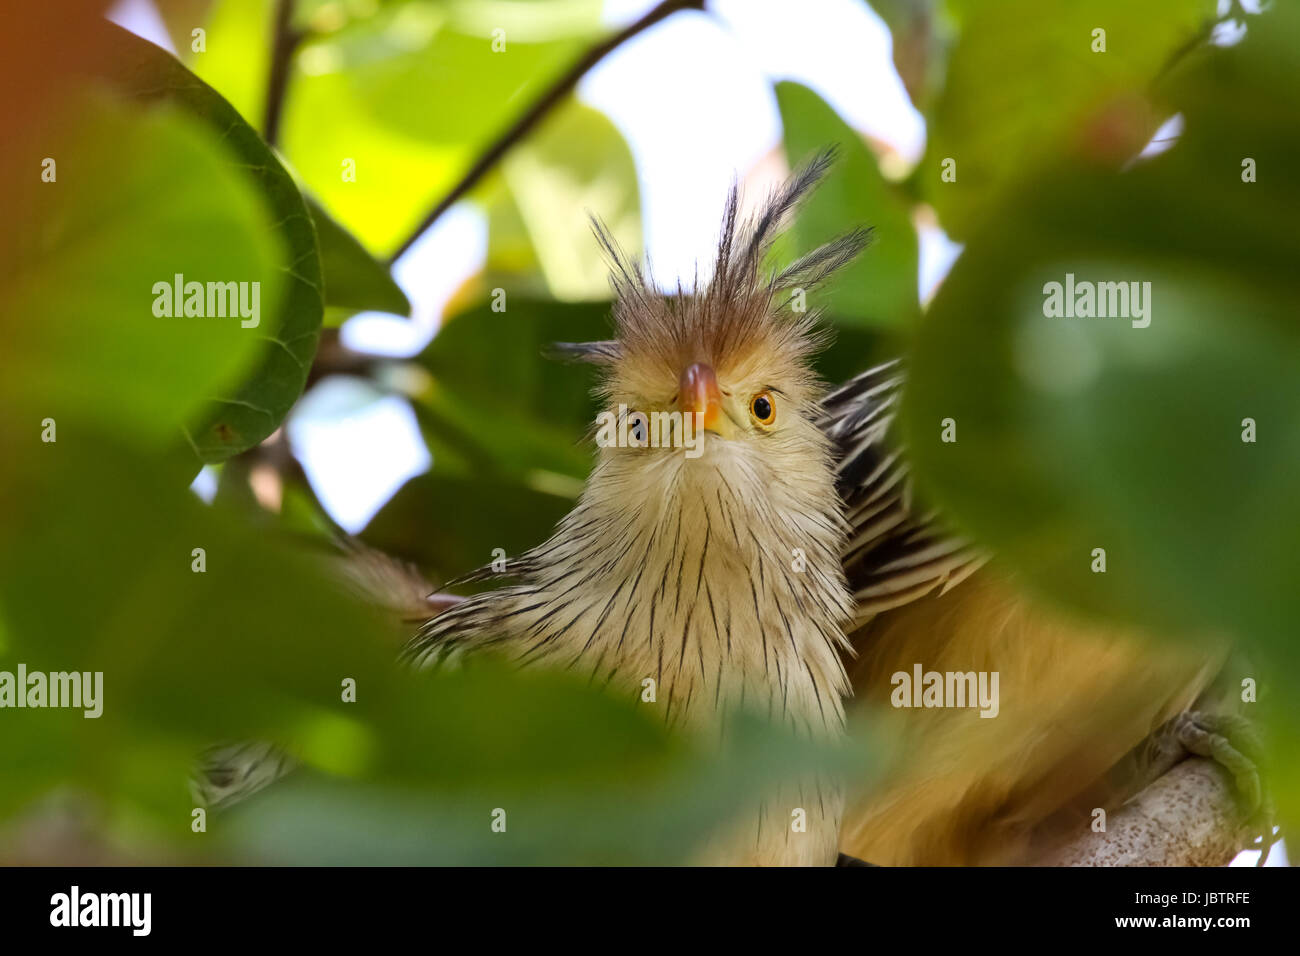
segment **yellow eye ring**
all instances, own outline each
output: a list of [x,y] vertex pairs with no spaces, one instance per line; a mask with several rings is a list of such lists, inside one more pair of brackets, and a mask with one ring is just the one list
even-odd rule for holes
[[750,408],[751,414],[758,423],[765,426],[771,426],[775,420],[775,403],[771,393],[765,390],[758,393],[751,399]]

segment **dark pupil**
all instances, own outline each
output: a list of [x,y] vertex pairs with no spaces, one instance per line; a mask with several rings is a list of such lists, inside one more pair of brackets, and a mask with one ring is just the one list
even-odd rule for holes
[[755,399],[753,406],[754,414],[761,420],[767,420],[771,415],[771,405],[769,400],[763,396]]

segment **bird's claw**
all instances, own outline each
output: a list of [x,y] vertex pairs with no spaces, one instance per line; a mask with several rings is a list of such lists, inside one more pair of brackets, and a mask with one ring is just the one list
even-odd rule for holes
[[1174,733],[1179,744],[1190,753],[1214,760],[1232,775],[1247,820],[1255,825],[1250,847],[1260,849],[1261,854],[1257,865],[1262,866],[1268,858],[1272,846],[1279,838],[1274,832],[1274,808],[1270,797],[1261,780],[1260,769],[1264,761],[1264,747],[1256,726],[1240,715],[1190,711],[1180,715],[1174,721]]

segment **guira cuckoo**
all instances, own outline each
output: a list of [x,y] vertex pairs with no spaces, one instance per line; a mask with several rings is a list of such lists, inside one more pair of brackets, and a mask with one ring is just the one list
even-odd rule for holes
[[[827,153],[794,174],[751,219],[741,220],[737,189],[727,199],[711,281],[693,293],[664,296],[597,223],[596,233],[612,265],[614,340],[560,346],[560,351],[604,370],[600,393],[610,407],[698,416],[705,430],[703,452],[695,459],[672,447],[602,447],[580,499],[546,542],[508,563],[503,575],[485,567],[467,580],[505,579],[499,588],[473,596],[426,624],[407,652],[424,664],[488,647],[524,665],[576,669],[612,686],[639,691],[645,678],[655,679],[665,720],[719,734],[728,709],[749,704],[812,738],[833,738],[844,730],[846,698],[881,707],[890,700],[891,676],[918,663],[942,671],[1000,671],[1002,708],[996,720],[953,709],[903,712],[897,733],[916,758],[871,796],[848,800],[827,780],[801,781],[771,798],[701,857],[714,862],[829,865],[840,851],[878,863],[1029,862],[1089,822],[1088,808],[1113,806],[1146,780],[1142,743],[1191,707],[1221,666],[1223,656],[1198,650],[1154,649],[1129,634],[1074,622],[1024,597],[1013,578],[911,507],[906,465],[888,435],[903,377],[893,363],[868,371],[827,395],[809,364],[821,342],[815,314],[790,311],[791,290],[811,291],[865,248],[870,232],[856,229],[769,275],[762,263],[780,226],[828,168]],[[792,806],[808,813],[808,833],[791,832]],[[1180,723],[1182,741],[1221,729]]]
[[[1224,662],[1219,651],[1155,647],[1117,629],[1080,623],[1024,595],[1014,576],[912,505],[906,462],[890,435],[904,377],[895,362],[872,369],[827,393],[810,362],[823,341],[815,314],[791,311],[791,290],[812,291],[865,248],[871,233],[856,229],[769,275],[762,264],[780,227],[828,168],[828,153],[798,171],[751,217],[740,216],[738,189],[727,200],[711,279],[697,291],[664,296],[597,223],[596,233],[612,265],[614,339],[558,346],[560,353],[601,367],[603,401],[645,414],[675,412],[704,428],[699,456],[671,447],[602,447],[577,504],[544,543],[506,563],[503,573],[486,566],[460,580],[498,583],[429,619],[406,649],[407,660],[425,667],[489,649],[524,666],[572,669],[634,695],[652,678],[664,720],[719,739],[734,708],[755,708],[812,740],[834,740],[845,731],[845,701],[887,712],[889,733],[908,755],[870,794],[846,794],[830,779],[797,780],[764,797],[700,853],[702,863],[833,865],[840,853],[881,864],[1031,863],[1088,826],[1092,807],[1114,808],[1148,781],[1172,742],[1225,759],[1259,802],[1252,764],[1228,744],[1214,718],[1197,719],[1190,710]],[[959,708],[889,711],[894,676],[919,664],[940,672],[999,672],[1001,707],[993,720]],[[808,814],[805,833],[790,826],[795,806]]]

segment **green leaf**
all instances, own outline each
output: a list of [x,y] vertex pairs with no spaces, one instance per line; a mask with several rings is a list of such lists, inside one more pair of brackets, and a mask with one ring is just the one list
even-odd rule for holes
[[907,207],[884,180],[875,159],[863,141],[816,93],[793,82],[778,83],[776,93],[785,128],[785,151],[791,166],[804,162],[813,154],[835,144],[841,150],[838,162],[814,194],[805,203],[791,230],[800,255],[856,227],[874,226],[873,242],[855,262],[845,267],[825,288],[810,293],[809,306],[824,305],[837,319],[859,325],[894,327],[910,322],[918,313],[918,242]]
[[591,230],[590,215],[599,216],[619,244],[633,257],[641,255],[642,230],[636,168],[631,152],[619,131],[602,112],[572,101],[559,109],[504,159],[504,176],[514,205],[523,220],[552,295],[563,300],[606,300],[610,293],[607,266]]
[[448,307],[448,313],[455,315],[458,304],[463,308],[482,301],[494,288],[508,288],[516,295],[537,299],[549,298],[550,294],[540,257],[514,196],[501,171],[487,175],[478,191],[479,201],[487,215],[488,237],[487,253],[481,274],[470,280]]
[[482,477],[451,469],[444,475],[435,449],[435,470],[410,479],[375,516],[360,535],[364,541],[382,550],[418,564],[438,581],[445,581],[492,562],[494,549],[500,548],[510,555],[518,554],[546,540],[560,519],[573,508],[580,485],[569,489],[530,486],[524,477]]
[[[1127,0],[1044,4],[1038,0],[1008,0],[996,3],[954,3],[961,30],[949,62],[944,87],[928,114],[930,146],[917,174],[947,233],[964,241],[987,222],[1005,193],[1023,189],[1023,179],[1039,165],[1070,156],[1109,160],[1118,166],[1140,150],[1166,116],[1153,109],[1145,92],[1175,52],[1196,37],[1215,13],[1211,0],[1156,0],[1138,5]],[[1105,52],[1093,52],[1094,30],[1105,30]],[[943,180],[944,162],[955,162],[955,181]]]
[[293,179],[258,135],[220,95],[192,74],[165,51],[111,24],[105,24],[102,61],[92,69],[122,93],[151,103],[164,99],[190,111],[216,131],[231,165],[242,170],[264,199],[283,250],[279,265],[285,277],[283,294],[279,303],[259,325],[255,334],[265,343],[259,366],[242,386],[216,399],[211,413],[192,439],[199,457],[206,462],[220,461],[259,443],[276,429],[304,388],[317,343],[323,310],[321,267],[315,229],[302,196]]
[[[209,2],[210,6],[206,16],[181,14],[171,3],[162,4],[175,47],[181,58],[191,71],[216,90],[243,116],[259,122],[265,109],[265,95],[270,65],[271,42],[276,4],[257,0],[186,0],[187,5]],[[204,52],[195,52],[192,48],[191,30],[201,26],[206,32]]]
[[[414,4],[381,16],[366,27],[339,34],[303,56],[332,60],[345,74],[370,115],[408,136],[427,142],[451,144],[481,144],[498,133],[574,61],[601,32],[599,0],[552,0],[539,4],[448,5],[440,8]],[[467,76],[475,77],[472,86],[464,83]]]
[[[841,773],[861,782],[874,759],[861,744],[834,749],[797,740],[751,718],[731,720],[732,740],[717,753],[687,750],[640,714],[618,708],[562,677],[510,682],[518,696],[503,698],[499,684],[474,676],[436,684],[439,711],[461,727],[470,712],[487,720],[486,732],[471,746],[467,735],[430,739],[441,786],[420,794],[346,784],[320,777],[298,779],[256,798],[231,816],[229,841],[240,855],[265,863],[407,865],[663,865],[689,862],[701,843],[736,817],[739,808],[753,807],[775,781],[790,781],[801,772]],[[496,709],[489,714],[481,702],[491,698]]]
[[[1300,458],[1300,329],[1294,320],[1300,247],[1294,226],[1277,211],[1300,208],[1300,189],[1287,171],[1300,146],[1292,118],[1300,107],[1293,82],[1300,22],[1277,13],[1254,20],[1239,47],[1208,50],[1190,59],[1163,95],[1186,119],[1186,131],[1171,151],[1119,174],[1096,166],[1064,165],[1022,184],[1020,197],[1000,209],[971,241],[938,295],[916,339],[904,411],[905,436],[920,481],[974,537],[1008,560],[1034,588],[1072,608],[1187,639],[1225,633],[1248,643],[1260,666],[1287,695],[1300,679],[1300,595],[1294,529],[1300,525],[1295,466]],[[1047,282],[1065,283],[1068,274],[1077,282],[1150,282],[1143,318],[1062,318],[1047,314]],[[1279,722],[1281,760],[1288,761],[1296,726]],[[941,420],[956,421],[957,442],[941,441]],[[1096,548],[1106,551],[1106,573],[1093,572]],[[1245,159],[1258,165],[1257,182],[1244,176]],[[1291,789],[1292,808],[1300,807],[1300,790]]]
[[[346,599],[316,570],[316,563],[265,529],[245,525],[230,511],[205,506],[139,449],[86,432],[61,433],[50,454],[26,454],[0,480],[0,603],[10,636],[3,669],[22,661],[30,670],[103,672],[103,714],[88,720],[79,711],[9,712],[0,727],[3,751],[24,754],[25,773],[0,779],[0,812],[11,810],[52,787],[74,785],[94,794],[167,806],[175,825],[189,812],[184,780],[199,749],[212,743],[249,736],[287,737],[305,714],[337,697],[342,672],[378,689],[389,676],[381,623]],[[131,765],[147,751],[153,773],[127,779]],[[204,568],[196,571],[196,548],[203,549]]]
[[573,101],[566,103],[507,156],[501,170],[487,176],[475,194],[488,217],[488,248],[483,271],[467,282],[446,309],[452,315],[466,304],[483,301],[493,289],[508,288],[515,297],[603,300],[610,296],[607,267],[592,233],[590,215],[599,216],[628,255],[639,256],[643,246],[636,166],[627,144],[612,123],[601,113]]
[[[590,0],[528,4],[395,4],[304,44],[294,58],[284,124],[283,149],[323,205],[371,250],[394,250],[419,223],[432,205],[450,190],[489,143],[499,135],[544,91],[546,83],[570,64],[600,31],[600,5]],[[493,52],[493,30],[505,30],[505,50]]]
[[381,311],[404,316],[410,314],[410,303],[385,266],[373,258],[355,237],[339,224],[315,201],[309,198],[307,202],[315,226],[320,247],[321,263],[325,281],[325,304],[331,310],[337,310],[337,320],[328,324],[339,325],[344,315],[363,310]]
[[182,426],[193,426],[210,412],[210,400],[253,370],[259,351],[258,329],[244,328],[240,316],[202,318],[155,315],[159,283],[169,291],[178,273],[190,280],[260,282],[262,307],[272,311],[283,298],[278,238],[248,179],[219,154],[217,139],[205,127],[170,106],[140,114],[102,97],[93,97],[52,118],[45,145],[57,163],[57,181],[15,188],[8,209],[13,227],[0,260],[0,313],[3,317],[9,369],[0,379],[0,398],[15,457],[58,453],[63,445],[39,443],[42,419],[54,419],[58,439],[70,440],[92,425],[157,449],[180,445]]
[[[449,434],[460,436],[465,449],[477,449],[482,456],[480,464],[500,473],[522,476],[537,469],[584,479],[592,461],[591,450],[581,442],[598,410],[589,390],[595,379],[591,368],[542,359],[543,353],[555,341],[585,341],[609,337],[608,303],[570,304],[513,298],[507,290],[502,313],[486,305],[457,316],[442,329],[418,360],[433,376],[433,387],[420,398],[416,410],[443,424]],[[435,460],[438,469],[437,447],[431,446]]]
[[[89,438],[58,445],[62,458],[29,454],[0,476],[0,603],[6,640],[0,670],[102,672],[100,717],[86,718],[79,709],[9,709],[0,725],[0,750],[24,772],[0,775],[0,821],[66,791],[109,810],[106,839],[116,844],[129,820],[130,846],[249,862],[361,861],[668,862],[683,859],[705,834],[771,783],[801,770],[862,770],[862,752],[830,753],[751,721],[735,721],[736,746],[720,755],[668,733],[659,714],[628,690],[611,697],[577,674],[527,673],[485,659],[436,677],[410,674],[394,661],[397,633],[355,603],[323,570],[323,564],[265,527],[250,526],[225,507],[203,505],[134,449]],[[209,744],[243,739],[276,741],[300,760],[304,768],[241,808],[208,818],[213,843],[193,839],[186,782],[198,752]],[[511,840],[497,840],[489,827],[492,809],[509,807]],[[356,701],[343,700],[343,680],[355,680]],[[196,570],[194,548],[204,549],[202,570]]]

